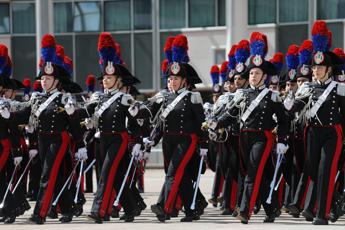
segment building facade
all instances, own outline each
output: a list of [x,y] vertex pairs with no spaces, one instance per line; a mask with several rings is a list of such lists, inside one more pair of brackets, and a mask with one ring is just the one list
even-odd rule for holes
[[[221,64],[225,59],[231,44],[235,43],[244,38],[248,38],[251,32],[258,30],[268,35],[269,43],[269,56],[277,51],[286,52],[288,46],[293,43],[299,44],[310,36],[310,29],[313,22],[317,19],[325,19],[333,33],[333,47],[344,47],[345,0],[35,0],[0,0],[0,42],[8,45],[14,64],[14,77],[21,79],[27,76],[33,79],[37,71],[37,58],[36,33],[49,32],[54,33],[58,44],[64,45],[66,54],[74,60],[74,79],[83,86],[86,76],[91,73],[97,76],[99,72],[97,46],[99,32],[108,31],[112,33],[116,41],[120,43],[123,59],[131,70],[143,82],[139,87],[142,91],[151,92],[156,91],[162,86],[160,64],[163,59],[163,50],[165,41],[168,36],[182,33],[186,34],[189,40],[189,52],[191,63],[196,69],[204,81],[206,86],[210,86],[209,68],[214,64]],[[42,31],[40,27],[42,23],[46,25],[46,31]]]

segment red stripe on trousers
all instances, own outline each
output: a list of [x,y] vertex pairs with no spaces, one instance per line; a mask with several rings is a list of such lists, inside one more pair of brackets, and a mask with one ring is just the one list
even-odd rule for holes
[[107,215],[111,215],[113,206],[112,204],[114,203],[116,195],[115,189],[113,187],[111,194],[110,202],[108,203],[111,205],[108,205]]
[[61,163],[66,153],[69,142],[69,136],[67,132],[62,132],[61,134],[62,142],[57,154],[52,168],[50,174],[47,188],[44,194],[43,199],[42,205],[40,211],[40,217],[45,218],[49,209],[55,186],[57,175],[59,171]]
[[176,200],[175,209],[179,211],[180,210],[182,209],[182,200],[180,196],[181,195],[178,195]]
[[283,197],[285,186],[285,181],[284,177],[283,177],[280,184],[279,183],[278,190],[278,201],[279,207],[282,207],[283,203]]
[[253,191],[250,200],[249,207],[248,218],[250,217],[254,208],[259,190],[261,182],[263,171],[267,160],[271,152],[274,140],[273,135],[271,131],[264,131],[264,133],[267,139],[267,142],[265,147],[264,152],[260,161],[259,165],[255,179]]
[[175,202],[176,197],[179,187],[181,180],[183,176],[186,165],[187,165],[195,151],[198,139],[195,133],[190,135],[191,139],[191,143],[177,170],[175,174],[174,180],[165,205],[165,212],[169,214],[171,212]]
[[343,134],[341,125],[336,125],[335,128],[337,135],[337,143],[335,151],[332,162],[328,188],[328,193],[326,207],[325,218],[329,220],[329,216],[331,205],[333,194],[334,189],[335,179],[337,172],[338,166],[338,162],[341,152],[342,148],[342,144]]
[[99,211],[100,217],[104,217],[107,212],[107,207],[108,207],[111,196],[112,188],[113,190],[113,185],[116,174],[119,164],[125,153],[127,148],[128,140],[128,134],[127,132],[124,132],[120,133],[122,140],[122,142],[110,170],[107,181],[106,186],[103,197],[100,209]]
[[238,185],[236,181],[234,180],[232,180],[231,187],[231,193],[230,202],[230,206],[229,206],[231,210],[235,210],[237,198],[237,189]]
[[0,170],[1,172],[8,159],[10,153],[10,149],[11,145],[9,139],[2,139],[1,142],[2,148],[2,152],[0,156]]

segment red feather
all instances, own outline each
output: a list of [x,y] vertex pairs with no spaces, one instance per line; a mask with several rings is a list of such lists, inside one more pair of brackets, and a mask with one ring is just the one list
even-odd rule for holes
[[236,55],[235,54],[235,52],[237,48],[237,45],[233,45],[230,50],[228,56],[228,57]]
[[180,34],[176,36],[174,40],[172,45],[174,46],[178,46],[183,47],[186,49],[184,50],[188,50],[188,40],[186,36],[182,34]]
[[95,79],[94,75],[90,74],[87,76],[86,82],[85,82],[87,86],[94,85],[95,85],[96,82]]
[[168,51],[171,50],[173,42],[174,42],[175,37],[171,36],[169,36],[166,41],[164,49],[164,51]]
[[291,44],[293,45],[290,45],[287,52],[287,56],[290,55],[298,55],[298,53],[299,47],[295,44]]
[[0,56],[3,57],[9,56],[8,55],[8,49],[5,45],[1,44],[0,45]]
[[313,51],[313,44],[311,40],[304,40],[300,47],[299,48],[299,52],[301,52],[303,50],[307,50],[311,52]]
[[56,45],[56,53],[58,57],[64,57],[65,55],[64,51],[64,47],[60,45]]
[[328,43],[328,47],[331,47],[332,45],[332,32],[330,31],[328,31],[328,36],[329,38]]
[[228,68],[228,61],[224,61],[221,66],[220,71],[222,73],[227,72]]
[[31,82],[29,78],[25,78],[22,83],[26,88],[30,88],[31,86]]
[[108,32],[102,32],[99,37],[98,46],[98,50],[100,50],[104,47],[115,47],[115,43],[113,39],[111,34]]
[[67,56],[64,56],[64,63],[70,65],[72,67],[73,67],[73,63],[72,59]]
[[312,35],[318,35],[316,34],[324,35],[328,35],[328,31],[329,31],[327,27],[326,22],[322,20],[316,20],[314,24],[312,30]]
[[121,47],[119,43],[115,42],[116,53],[120,58],[121,56]]
[[345,54],[342,48],[336,48],[332,51],[340,58],[345,59]]
[[45,34],[42,39],[41,44],[41,46],[42,48],[47,47],[55,47],[56,45],[55,39],[53,35],[49,34]]
[[42,57],[40,57],[39,68],[42,68],[43,64],[43,60]]
[[33,89],[36,91],[41,88],[41,84],[39,80],[36,80],[33,85]]
[[162,63],[161,69],[164,74],[167,70],[168,66],[168,59],[165,59]]
[[278,52],[276,53],[275,53],[273,57],[269,60],[271,63],[284,63],[284,57],[283,53],[279,52]]
[[217,65],[213,65],[211,68],[210,74],[211,73],[219,73],[219,67]]
[[250,49],[249,45],[249,41],[244,39],[245,40],[241,40],[237,45],[236,49],[244,49],[249,50]]

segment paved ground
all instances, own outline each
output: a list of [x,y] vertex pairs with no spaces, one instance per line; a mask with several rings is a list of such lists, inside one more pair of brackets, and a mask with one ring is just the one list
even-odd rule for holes
[[[148,230],[176,229],[195,229],[199,230],[228,229],[263,229],[267,230],[274,229],[278,229],[282,230],[287,229],[291,230],[292,229],[296,230],[300,229],[304,230],[311,229],[345,229],[345,219],[344,217],[334,224],[327,226],[316,227],[307,222],[302,219],[297,219],[291,218],[288,214],[284,214],[272,224],[263,224],[262,221],[265,215],[261,212],[257,215],[253,216],[248,225],[241,225],[238,220],[232,217],[227,217],[219,215],[220,211],[216,208],[209,206],[206,210],[200,221],[189,223],[180,223],[179,218],[175,218],[165,223],[159,223],[156,219],[154,215],[150,212],[149,208],[143,212],[141,216],[136,218],[134,223],[123,223],[117,219],[110,222],[99,225],[89,221],[84,217],[89,212],[92,201],[92,194],[87,194],[87,202],[84,208],[84,214],[80,217],[74,219],[72,223],[63,225],[55,220],[47,220],[46,224],[41,226],[27,224],[26,220],[30,215],[32,210],[27,211],[24,216],[18,218],[14,225],[0,225],[0,230],[11,229],[9,230],[20,229],[54,229],[77,229],[88,228],[88,230],[95,229],[100,229],[100,230],[121,228],[121,230],[133,229]],[[143,195],[148,206],[155,203],[155,202],[164,179],[163,170],[147,170],[145,178],[146,191]],[[213,173],[209,171],[201,178],[201,188],[206,197],[209,199],[212,186]]]

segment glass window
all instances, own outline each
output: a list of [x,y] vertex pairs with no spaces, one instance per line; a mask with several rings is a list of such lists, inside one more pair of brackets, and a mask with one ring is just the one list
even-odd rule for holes
[[126,65],[129,70],[131,71],[132,67],[131,56],[131,44],[130,39],[131,41],[131,35],[129,34],[112,34],[113,37],[116,42],[120,44],[121,50],[121,54],[122,58]]
[[189,0],[189,26],[192,27],[199,27],[214,26],[215,24],[215,1],[213,0]]
[[10,32],[9,27],[9,4],[3,3],[4,4],[0,4],[0,33],[3,34],[8,33]]
[[35,37],[33,36],[13,36],[12,39],[11,43],[12,43],[11,47],[12,51],[12,60],[14,64],[13,67],[13,75],[16,79],[20,80],[24,79],[24,77],[28,76],[29,78],[33,80],[36,76],[36,68],[37,70],[36,61],[36,44]]
[[150,33],[139,33],[134,35],[134,42],[135,48],[134,46],[135,56],[135,76],[140,79],[141,83],[141,84],[138,85],[138,88],[143,89],[152,89],[153,87],[153,81],[152,58],[152,34]]
[[63,46],[64,47],[65,55],[66,55],[73,59],[73,37],[70,35],[57,35],[56,37],[55,35],[56,43]]
[[308,0],[279,0],[279,22],[293,22],[304,21],[308,21]]
[[186,27],[186,19],[185,21],[186,15],[186,7],[185,0],[173,0],[175,1],[167,0],[161,0],[159,1],[160,5],[160,27],[161,29],[182,28]]
[[72,3],[55,3],[54,6],[54,29],[55,33],[73,32],[73,20],[72,7]]
[[248,13],[249,18],[248,20],[250,25],[256,24],[269,23],[275,23],[276,21],[276,0],[248,0],[248,4],[249,10],[248,8],[249,15]]
[[13,29],[13,33],[35,33],[35,4],[33,3],[13,3],[12,6],[12,11]]
[[75,35],[75,51],[76,59],[74,60],[76,68],[75,72],[76,80],[81,86],[85,86],[85,80],[88,74],[94,74],[96,77],[100,75],[101,71],[99,65],[99,57],[97,49],[98,41],[98,35]]
[[151,12],[152,8],[151,4],[151,0],[134,0],[134,29],[151,29],[152,27],[152,20],[151,16],[152,16]]
[[278,45],[279,49],[276,49],[281,52],[286,53],[288,48],[291,44],[295,44],[299,45],[306,39],[308,39],[308,25],[306,24],[304,25],[293,25],[279,26],[278,31]]
[[215,56],[215,64],[220,65],[225,61],[226,54],[226,50],[224,49],[216,49],[214,50]]
[[318,0],[317,3],[317,18],[320,19],[334,19],[345,18],[345,0]]
[[76,4],[75,2],[74,19],[74,31],[78,32],[89,31],[99,31],[100,29],[100,6],[98,2],[77,2]]
[[103,3],[105,4],[104,9],[105,7],[105,30],[109,31],[126,30],[130,30],[131,26],[130,13],[130,1],[128,0],[118,0],[114,1],[111,1]]
[[332,33],[332,46],[331,48],[332,50],[337,47],[343,48],[344,46],[344,27],[342,22],[338,22],[336,23],[327,23],[327,25],[329,29]]
[[224,0],[218,0],[218,26],[225,26],[225,22],[226,18],[225,16],[226,8],[226,1]]

